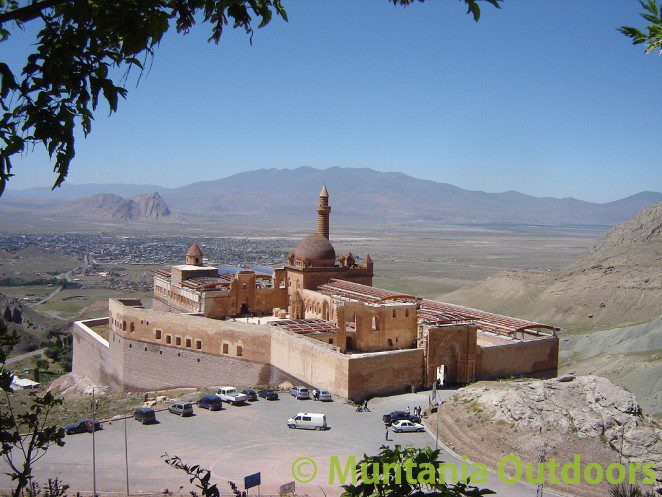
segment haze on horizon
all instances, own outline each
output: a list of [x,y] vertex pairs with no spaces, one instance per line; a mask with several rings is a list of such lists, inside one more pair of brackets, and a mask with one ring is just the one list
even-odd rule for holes
[[[555,4],[508,0],[499,12],[486,4],[477,25],[465,14],[460,2],[428,2],[401,9],[383,2],[337,6],[287,0],[290,23],[276,21],[255,34],[253,47],[242,33],[228,31],[218,46],[206,43],[206,29],[195,29],[187,38],[170,33],[159,48],[152,67],[136,89],[130,82],[128,98],[111,118],[100,108],[91,137],[77,140],[77,154],[68,180],[72,183],[133,183],[175,187],[261,168],[332,167],[367,167],[380,171],[400,171],[416,177],[489,192],[514,190],[536,196],[571,197],[603,203],[647,190],[662,191],[662,151],[657,110],[661,107],[662,64],[659,57],[645,56],[615,29],[622,24],[640,25],[638,2],[617,0]],[[51,184],[54,178],[46,154],[37,150],[18,161],[7,191]],[[12,66],[19,64],[34,33],[28,30],[4,45],[2,56]]]

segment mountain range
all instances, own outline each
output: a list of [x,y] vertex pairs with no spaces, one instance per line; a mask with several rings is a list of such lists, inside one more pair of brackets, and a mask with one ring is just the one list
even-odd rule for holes
[[370,169],[333,167],[326,169],[301,167],[294,169],[262,169],[240,173],[213,181],[196,182],[179,188],[165,188],[153,185],[109,184],[65,185],[53,192],[46,188],[8,191],[0,200],[0,213],[4,204],[15,209],[50,208],[57,203],[65,214],[69,206],[78,212],[71,202],[82,197],[103,193],[124,196],[157,191],[172,212],[182,213],[189,220],[201,219],[253,223],[310,223],[321,185],[325,182],[330,192],[333,221],[343,225],[376,223],[499,223],[555,225],[612,225],[629,218],[648,205],[662,200],[661,192],[644,192],[612,202],[599,204],[571,198],[536,197],[513,191],[494,193],[466,190],[450,184],[415,178],[403,173],[381,172]]

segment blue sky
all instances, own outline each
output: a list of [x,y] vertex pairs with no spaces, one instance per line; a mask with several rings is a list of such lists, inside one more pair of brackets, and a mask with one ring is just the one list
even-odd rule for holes
[[[603,203],[644,190],[662,190],[662,138],[659,118],[662,105],[662,57],[644,54],[614,28],[623,24],[641,24],[636,0],[587,0],[579,1],[507,0],[501,11],[484,4],[482,20],[475,24],[457,0],[432,0],[403,9],[381,0],[347,2],[335,1],[284,0],[291,22],[278,20],[255,34],[252,47],[243,32],[227,30],[219,46],[206,42],[210,26],[200,25],[187,36],[170,33],[159,48],[150,71],[136,88],[133,82],[117,114],[98,113],[91,136],[77,143],[78,152],[69,179],[72,183],[101,182],[151,183],[170,187],[227,176],[245,170],[274,167],[368,167],[384,171],[400,171],[419,177],[491,192],[513,190],[540,196],[574,197]],[[46,155],[38,150],[17,161],[10,189],[49,185],[54,178]],[[0,58],[17,67],[30,39],[30,30],[0,47]]]

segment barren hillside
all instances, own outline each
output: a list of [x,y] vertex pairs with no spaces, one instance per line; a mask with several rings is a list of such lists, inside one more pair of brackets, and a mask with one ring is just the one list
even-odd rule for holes
[[616,226],[594,244],[586,256],[568,267],[556,272],[541,272],[519,271],[500,273],[476,285],[460,289],[441,297],[447,301],[554,323],[567,328],[590,330],[648,322],[662,315],[662,203],[657,203],[645,209],[633,218]]
[[586,334],[568,334],[561,337],[561,369],[564,373],[571,372],[578,374],[594,374],[608,378],[634,393],[645,411],[655,416],[662,417],[662,405],[660,401],[660,392],[662,392],[662,317],[652,322],[641,325],[604,330]]

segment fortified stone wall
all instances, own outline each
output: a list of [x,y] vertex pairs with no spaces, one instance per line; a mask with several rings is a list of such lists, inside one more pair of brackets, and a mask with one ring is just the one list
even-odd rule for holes
[[559,340],[555,337],[546,337],[541,339],[519,340],[501,344],[488,346],[483,345],[478,347],[477,355],[476,380],[484,380],[502,378],[512,376],[548,377],[556,376],[558,371],[558,362]]
[[345,356],[348,360],[348,392],[347,397],[355,401],[359,401],[377,395],[385,395],[405,392],[412,386],[419,388],[423,386],[424,364],[424,356],[422,348],[406,350],[350,355]]
[[347,357],[336,350],[334,346],[327,344],[315,339],[297,335],[292,332],[273,327],[271,345],[272,349],[271,356],[271,363],[277,368],[285,371],[308,385],[328,390],[342,397],[348,398],[348,374]]
[[158,390],[185,387],[215,387],[225,385],[233,385],[239,387],[276,386],[286,380],[296,384],[296,379],[270,364],[263,364],[234,357],[210,354],[164,346],[116,336],[110,343],[110,355],[111,363],[122,363],[122,383],[118,389],[124,391]]
[[[110,300],[110,318],[74,323],[74,371],[88,377],[100,385],[108,385],[117,390],[151,390],[189,386],[203,387],[230,384],[237,386],[276,386],[284,380],[330,390],[336,395],[354,400],[404,391],[412,386],[428,386],[435,378],[435,370],[439,363],[458,371],[459,382],[474,381],[469,377],[474,361],[470,344],[475,344],[475,326],[453,326],[447,329],[433,329],[420,348],[356,354],[342,354],[334,346],[311,337],[301,336],[282,328],[231,321],[222,321],[196,316],[156,311],[139,307],[140,301]],[[476,379],[489,379],[522,375],[549,376],[557,373],[558,339],[550,337],[530,340],[520,340],[476,347],[475,360]],[[109,341],[103,340],[86,326],[109,322]]]
[[108,357],[109,347],[108,342],[92,331],[89,327],[101,325],[108,323],[108,318],[94,319],[96,320],[80,321],[74,322],[72,330],[74,352],[72,364],[72,370],[77,373],[88,378],[97,385],[106,385],[108,381],[105,365]]

